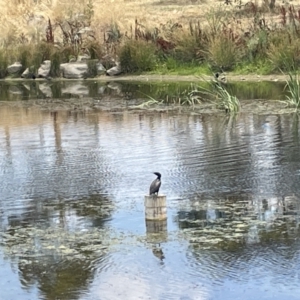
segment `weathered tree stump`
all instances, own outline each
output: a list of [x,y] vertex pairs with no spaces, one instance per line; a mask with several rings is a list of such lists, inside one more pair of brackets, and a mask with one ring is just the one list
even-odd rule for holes
[[152,196],[147,195],[146,194],[144,203],[145,207],[145,216],[146,220],[150,220],[154,221],[165,220],[167,219],[166,196],[164,195],[150,195]]

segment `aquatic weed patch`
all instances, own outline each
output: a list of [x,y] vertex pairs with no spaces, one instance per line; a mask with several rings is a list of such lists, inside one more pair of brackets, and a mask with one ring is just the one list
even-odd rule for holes
[[[287,214],[283,209],[275,213],[266,220],[264,216],[264,206],[266,202],[254,201],[255,205],[248,201],[242,201],[234,202],[223,200],[217,201],[209,201],[209,206],[206,201],[199,201],[196,206],[192,205],[183,206],[178,216],[178,223],[183,235],[189,242],[192,247],[203,249],[224,249],[233,250],[242,247],[247,244],[258,243],[270,240],[277,240],[282,242],[286,242],[298,236],[299,232],[297,225],[297,216],[290,212]],[[208,210],[216,213],[216,217],[212,218],[208,217]]]
[[26,227],[16,227],[6,232],[1,233],[1,243],[5,254],[11,256],[25,259],[49,255],[70,256],[79,258],[84,256],[87,254],[91,255],[93,254],[97,255],[100,253],[106,252],[111,244],[110,239],[110,231],[107,229],[93,229],[85,231],[78,231],[74,232],[65,230],[61,228],[48,228],[44,229],[31,226]]

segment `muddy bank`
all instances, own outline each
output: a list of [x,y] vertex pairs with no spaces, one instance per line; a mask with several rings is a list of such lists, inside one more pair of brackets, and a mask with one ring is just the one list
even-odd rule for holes
[[[56,111],[68,111],[71,113],[89,113],[101,111],[116,113],[125,111],[131,113],[144,113],[149,114],[158,112],[165,113],[200,114],[225,114],[224,110],[219,109],[215,103],[209,102],[204,102],[194,106],[190,106],[171,104],[167,105],[163,104],[147,105],[147,99],[133,99],[129,100],[123,99],[116,99],[108,97],[100,99],[86,98],[54,99],[42,99],[22,101],[16,101],[10,102],[4,101],[0,101],[0,106],[3,110],[4,107],[13,109],[18,108],[23,108],[27,109],[32,108],[43,111],[55,112]],[[243,113],[251,113],[264,115],[269,114],[281,114],[292,113],[296,109],[288,107],[283,101],[273,100],[242,100],[240,112]]]
[[[126,76],[122,76],[110,77],[109,76],[109,80],[126,81],[183,81],[181,82],[188,81],[196,82],[199,81],[205,81],[213,79],[213,76],[203,75],[146,75],[128,75]],[[254,74],[244,75],[239,75],[227,73],[226,76],[227,81],[231,81],[235,82],[242,81],[258,82],[265,81],[285,81],[288,79],[288,75],[275,74],[271,75],[258,75]],[[108,78],[107,76],[102,76],[95,79],[97,80],[107,80]]]
[[[214,78],[212,76],[204,75],[145,75],[132,75],[110,76],[105,75],[93,78],[88,78],[83,80],[92,81],[146,81],[151,81],[155,82],[160,81],[164,81],[168,82],[173,81],[187,82],[192,81],[192,82],[203,81],[209,80]],[[272,81],[276,82],[279,81],[283,82],[288,79],[288,75],[277,74],[267,75],[260,75],[252,74],[240,75],[228,73],[226,76],[227,81],[237,82],[240,81],[258,82],[265,81]],[[4,79],[0,79],[0,81],[24,81],[24,78],[6,78]],[[52,78],[51,81],[78,81],[78,79]],[[47,79],[41,78],[37,78],[36,81],[50,81]],[[32,81],[32,79],[28,79],[28,81]]]

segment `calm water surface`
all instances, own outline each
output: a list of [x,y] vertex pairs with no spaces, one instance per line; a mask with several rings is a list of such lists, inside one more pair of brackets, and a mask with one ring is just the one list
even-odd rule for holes
[[[2,104],[0,113],[0,299],[215,299],[300,299],[300,252],[299,215],[300,177],[299,120],[297,115],[263,115],[241,114],[233,118],[220,114],[198,115],[160,112],[152,113],[107,112],[43,111],[37,107],[25,108]],[[162,172],[162,193],[167,195],[168,207],[167,231],[151,233],[145,223],[143,202],[150,183],[155,177],[153,171]]]

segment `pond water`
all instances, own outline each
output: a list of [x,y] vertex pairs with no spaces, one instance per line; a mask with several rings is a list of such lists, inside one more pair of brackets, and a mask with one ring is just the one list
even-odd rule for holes
[[[63,109],[48,110],[37,105],[26,106],[26,99],[14,105],[12,95],[7,93],[8,101],[1,101],[0,115],[0,299],[185,299],[300,299],[300,257],[299,204],[300,186],[299,116],[295,114],[262,114],[242,113],[231,117],[223,113],[197,114],[192,112],[165,111],[91,110],[83,111]],[[162,174],[161,193],[167,196],[168,218],[166,224],[156,223],[157,228],[168,228],[153,232],[145,221],[144,200],[156,170]]]
[[[42,99],[53,98],[68,99],[74,97],[87,97],[100,98],[106,95],[116,97],[121,97],[127,100],[148,96],[158,99],[163,99],[175,97],[179,97],[184,92],[194,89],[199,85],[205,86],[205,82],[167,82],[163,81],[159,82],[150,82],[144,81],[140,82],[124,81],[113,81],[107,82],[91,80],[77,81],[70,80],[62,81],[38,81],[29,80],[27,81],[0,81],[0,101],[10,101],[34,99]],[[240,100],[245,99],[283,99],[286,82],[273,82],[269,81],[249,82],[242,82],[228,83],[226,87],[229,92],[237,96]]]

